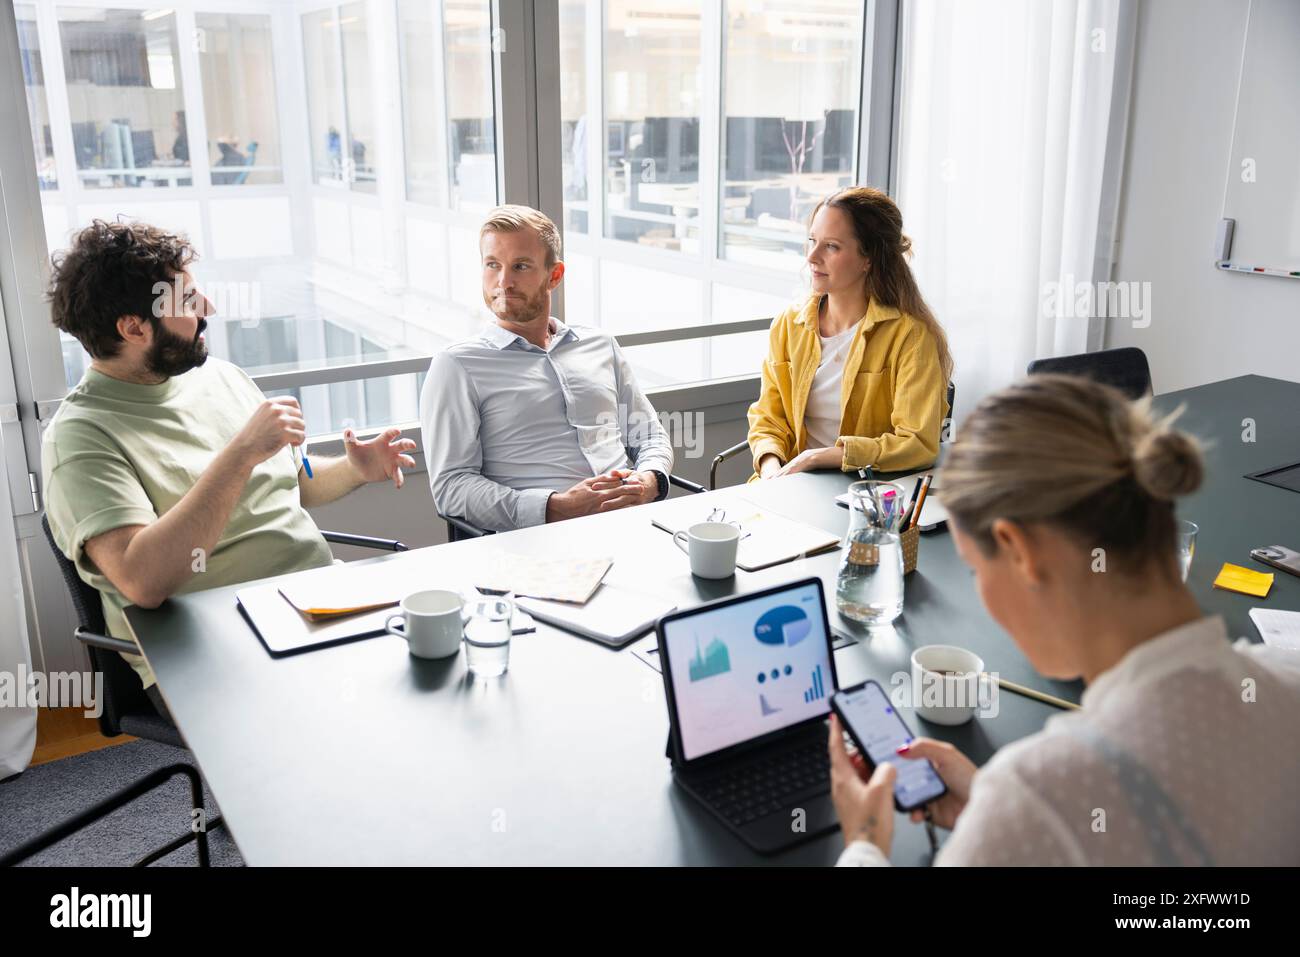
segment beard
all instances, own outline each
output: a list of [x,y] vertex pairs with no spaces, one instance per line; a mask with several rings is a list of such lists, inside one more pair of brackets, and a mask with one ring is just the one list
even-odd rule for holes
[[202,365],[208,357],[206,345],[200,338],[207,325],[206,320],[200,316],[194,338],[187,339],[169,331],[159,322],[154,325],[154,340],[145,357],[146,366],[153,375],[168,378],[180,375]]
[[545,311],[545,304],[548,291],[544,283],[535,295],[519,299],[504,300],[485,295],[484,299],[490,311],[500,319],[514,323],[525,324],[534,320]]

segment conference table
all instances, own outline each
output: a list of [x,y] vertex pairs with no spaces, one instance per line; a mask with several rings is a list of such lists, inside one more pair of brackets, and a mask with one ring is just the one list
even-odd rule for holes
[[[513,639],[508,673],[496,680],[476,680],[467,673],[463,652],[442,662],[416,659],[399,637],[383,635],[287,657],[271,658],[235,606],[236,585],[176,597],[151,610],[130,607],[125,614],[180,729],[210,786],[235,842],[249,865],[332,864],[599,864],[657,865],[832,864],[844,842],[837,831],[768,858],[753,853],[674,783],[665,751],[668,723],[661,675],[627,647],[618,651],[545,625]],[[889,689],[892,676],[908,671],[911,651],[924,644],[951,643],[971,649],[1006,679],[1077,702],[1083,685],[1044,680],[987,614],[946,530],[922,535],[917,570],[906,578],[904,611],[893,626],[869,632],[834,611],[837,550],[719,581],[695,579],[685,556],[650,519],[676,500],[351,563],[349,570],[374,565],[412,589],[456,586],[503,554],[538,558],[608,555],[615,561],[605,581],[663,595],[682,608],[813,575],[823,579],[832,629],[847,640],[835,653],[841,687],[874,678]],[[1278,543],[1300,548],[1300,495],[1243,476],[1300,458],[1300,384],[1249,375],[1155,398],[1156,409],[1186,408],[1179,425],[1207,440],[1207,479],[1202,489],[1182,503],[1179,513],[1201,527],[1188,584],[1206,612],[1223,615],[1231,635],[1260,640],[1247,614],[1252,606],[1300,610],[1300,579],[1278,571],[1271,593],[1261,600],[1211,587],[1224,560],[1268,570],[1248,557],[1251,547]],[[694,496],[703,518],[718,499],[742,497],[761,508],[843,535],[849,514],[833,500],[857,476],[818,471]],[[1058,708],[1004,691],[996,713],[954,728],[932,725],[903,709],[914,732],[950,741],[981,765],[1001,746],[1039,731]],[[899,818],[892,853],[895,865],[930,863],[924,829]]]

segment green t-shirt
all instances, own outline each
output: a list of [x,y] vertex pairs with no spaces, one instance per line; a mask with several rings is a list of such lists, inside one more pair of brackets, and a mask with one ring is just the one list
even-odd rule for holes
[[[75,564],[82,578],[100,592],[109,634],[130,640],[122,610],[129,603],[84,553],[84,542],[119,527],[151,524],[179,501],[243,426],[265,397],[242,369],[211,357],[203,366],[154,386],[118,381],[91,368],[68,394],[44,434],[42,454],[46,514],[57,545]],[[297,475],[301,460],[297,448],[288,447],[255,467],[214,549],[203,558],[206,565],[178,590],[181,594],[329,564],[332,560],[330,549],[301,503]],[[143,656],[123,655],[149,688],[155,679]]]

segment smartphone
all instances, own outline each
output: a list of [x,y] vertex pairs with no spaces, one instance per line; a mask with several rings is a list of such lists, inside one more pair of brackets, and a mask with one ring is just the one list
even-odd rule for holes
[[946,787],[929,759],[906,759],[895,753],[899,746],[912,740],[914,736],[877,682],[868,681],[862,685],[833,694],[831,706],[871,770],[883,762],[893,762],[897,770],[894,794],[896,808],[904,813],[920,807],[946,794]]
[[1253,549],[1250,553],[1252,558],[1276,568],[1294,575],[1300,576],[1300,553],[1279,544]]

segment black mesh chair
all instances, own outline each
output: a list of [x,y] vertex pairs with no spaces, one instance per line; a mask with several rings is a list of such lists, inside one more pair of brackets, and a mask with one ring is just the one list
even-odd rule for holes
[[[103,675],[100,730],[106,738],[126,734],[183,749],[187,748],[174,723],[160,715],[141,685],[140,678],[117,652],[140,653],[134,643],[107,635],[100,593],[81,579],[75,567],[56,544],[47,517],[42,514],[42,529],[62,574],[79,621],[73,635],[87,648],[92,670]],[[203,808],[201,781],[197,769],[185,761],[157,771],[69,821],[57,826],[8,854],[0,865],[12,864],[36,853],[180,773],[189,778],[195,807]],[[219,816],[207,817],[205,830],[188,833],[144,857],[136,866],[148,865],[193,840],[198,841],[200,867],[209,865],[207,835],[224,823]],[[321,532],[327,542],[402,552],[408,548],[399,541],[333,532]]]
[[[749,448],[748,438],[724,450],[714,457],[710,467],[709,478],[709,490],[716,489],[716,471],[724,462]],[[949,420],[953,417],[955,406],[955,384],[950,381],[946,391],[946,397]]]
[[[447,525],[448,541],[452,542],[485,536],[496,532],[480,528],[465,519],[453,516],[442,515],[440,512],[439,517],[443,519]],[[693,494],[703,493],[707,491],[703,486],[676,475],[669,474],[669,486],[681,488]]]
[[1083,376],[1117,388],[1131,399],[1136,400],[1152,395],[1153,389],[1148,360],[1143,351],[1135,347],[1119,348],[1067,356],[1036,359],[1028,364],[1027,374],[1054,373]]

